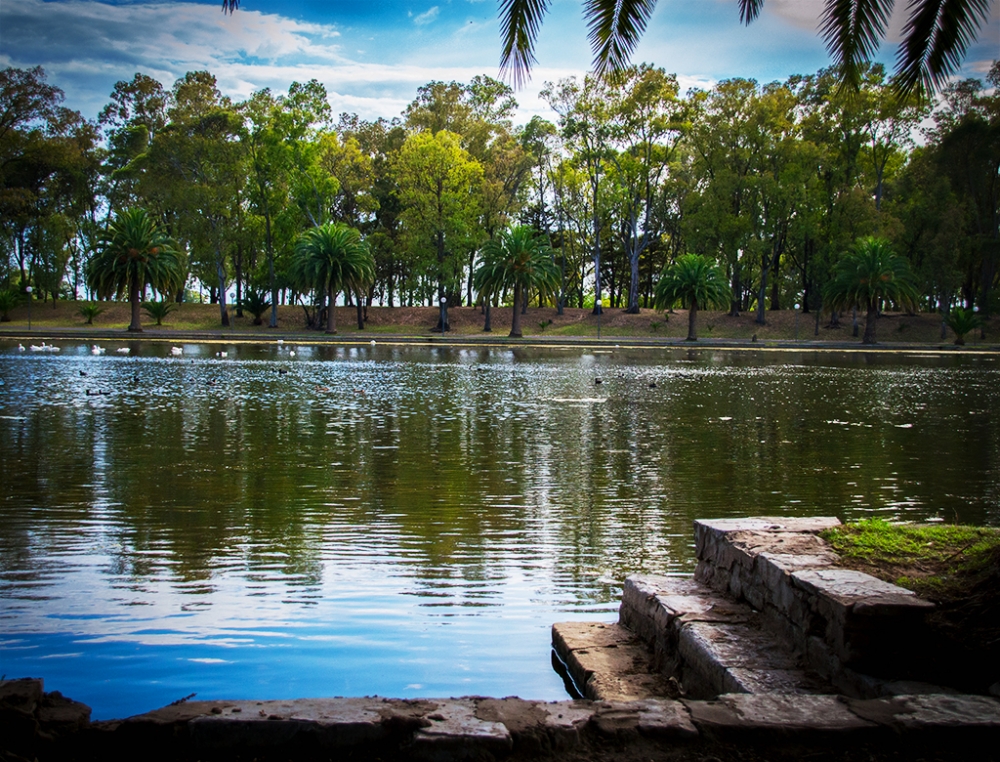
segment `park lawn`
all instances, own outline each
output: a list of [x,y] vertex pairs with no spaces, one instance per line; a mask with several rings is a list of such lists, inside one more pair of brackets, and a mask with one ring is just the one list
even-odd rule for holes
[[[687,336],[687,312],[681,309],[668,313],[645,308],[638,314],[626,314],[622,309],[606,307],[599,320],[589,308],[566,307],[561,316],[554,307],[529,307],[522,319],[524,337],[592,337],[653,340],[681,340]],[[701,340],[772,341],[797,341],[810,345],[830,343],[860,343],[860,337],[852,337],[850,315],[844,316],[839,326],[829,326],[829,314],[823,316],[817,329],[815,314],[796,314],[794,310],[766,311],[764,325],[757,323],[755,313],[743,313],[734,317],[719,311],[699,311],[697,334]],[[231,326],[223,329],[218,304],[182,303],[165,318],[161,327],[143,311],[142,322],[144,329],[168,333],[172,331],[221,331],[315,335],[305,327],[305,311],[298,305],[279,305],[279,328],[267,329],[268,314],[264,316],[264,326],[254,326],[252,316],[237,317],[234,305],[229,307]],[[431,336],[439,315],[437,307],[369,307],[364,331],[357,328],[356,307],[338,307],[337,312],[337,332],[344,337],[374,335]],[[81,301],[61,300],[54,304],[34,302],[31,309],[31,325],[38,330],[125,330],[130,322],[129,305],[124,302],[94,302],[103,310],[90,327],[79,312]],[[929,312],[912,315],[890,313],[879,320],[877,341],[890,346],[894,343],[949,345],[955,340],[951,333],[942,341],[940,316]],[[510,330],[511,307],[496,307],[491,310],[492,333],[483,333],[484,316],[480,307],[449,307],[450,336],[480,336],[506,337]],[[0,332],[20,332],[28,326],[28,305],[22,304],[10,311],[11,321],[0,323]],[[981,341],[976,333],[967,338],[967,348],[996,343],[995,337],[1000,334],[1000,315],[986,325],[987,341]]]

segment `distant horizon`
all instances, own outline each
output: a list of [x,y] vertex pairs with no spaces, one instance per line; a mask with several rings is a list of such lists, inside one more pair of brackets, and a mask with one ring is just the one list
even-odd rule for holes
[[[497,78],[500,47],[496,2],[484,0],[376,1],[358,5],[316,0],[244,0],[235,15],[223,14],[220,0],[176,2],[133,0],[5,0],[0,7],[0,67],[45,68],[47,82],[65,92],[65,106],[92,120],[109,100],[114,84],[141,72],[158,80],[168,89],[188,71],[207,70],[216,76],[221,93],[239,102],[265,86],[280,94],[294,81],[318,80],[326,87],[334,116],[345,111],[367,119],[399,117],[420,88],[432,80],[467,82],[480,73]],[[654,65],[676,75],[683,94],[693,87],[708,89],[721,80],[741,77],[765,83],[813,73],[832,64],[816,29],[823,0],[767,0],[761,18],[747,28],[740,24],[736,0],[661,0],[632,61]],[[523,124],[536,114],[553,120],[555,116],[538,96],[545,83],[587,74],[591,59],[580,0],[553,0],[536,48],[537,63],[529,83],[515,94],[520,106],[514,122]],[[1000,3],[995,3],[957,78],[983,78],[1000,49]],[[899,2],[887,42],[876,58],[891,70],[904,2]]]

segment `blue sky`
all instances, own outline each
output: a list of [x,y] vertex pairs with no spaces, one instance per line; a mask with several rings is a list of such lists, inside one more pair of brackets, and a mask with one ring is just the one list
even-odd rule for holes
[[[497,76],[500,44],[496,0],[243,0],[241,10],[229,17],[221,12],[221,0],[174,2],[135,0],[3,0],[0,4],[0,67],[44,66],[50,82],[66,91],[66,105],[93,118],[106,102],[115,82],[142,71],[168,86],[189,70],[207,69],[217,76],[221,91],[239,101],[263,86],[283,93],[292,81],[316,78],[326,86],[334,112],[349,111],[366,118],[398,116],[422,84],[435,80],[468,82],[476,73]],[[798,73],[812,73],[830,62],[815,30],[823,0],[767,0],[763,16],[747,29],[739,23],[736,0],[661,0],[634,60],[652,63],[676,74],[683,88],[708,87],[722,79],[741,76],[767,82]],[[536,95],[546,82],[586,72],[591,59],[579,0],[553,0],[537,48],[538,63],[529,84],[518,93],[520,123],[536,113],[552,116]],[[993,57],[1000,56],[1000,2],[993,2],[989,24],[966,60],[964,75],[983,77]],[[890,40],[879,57],[891,63],[895,50]],[[893,29],[898,30],[905,0],[898,0]]]

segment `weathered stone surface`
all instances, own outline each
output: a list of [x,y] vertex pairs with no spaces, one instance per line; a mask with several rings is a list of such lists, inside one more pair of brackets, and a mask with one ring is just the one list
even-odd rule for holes
[[427,723],[419,717],[433,705],[426,702],[416,705],[417,712],[402,713],[393,704],[377,698],[249,702],[217,702],[204,714],[192,720],[189,725],[191,736],[197,742],[209,747],[250,746],[277,746],[297,738],[322,747],[334,747],[383,742],[393,733],[406,734]]
[[18,710],[31,715],[42,701],[44,684],[42,678],[21,678],[10,680],[0,680],[0,707]]
[[65,697],[58,690],[44,695],[37,710],[37,717],[42,730],[51,735],[62,735],[84,729],[90,723],[91,708],[84,704]]
[[[728,535],[739,533],[816,533],[840,525],[839,519],[831,517],[801,518],[752,517],[748,518],[701,520],[694,521],[696,552],[698,560],[710,560],[718,558],[718,553],[724,553],[723,547],[727,544]],[[728,562],[719,564],[728,568]]]
[[933,604],[920,598],[913,592],[855,570],[838,568],[827,569],[811,569],[795,571],[791,576],[794,584],[810,594],[825,598],[846,610],[858,604],[867,604],[871,613],[881,610],[890,615],[900,608],[926,610],[933,609]]
[[416,732],[410,749],[412,754],[420,758],[432,760],[447,760],[481,758],[486,754],[501,755],[509,753],[513,747],[512,735],[502,723],[480,719],[476,714],[476,707],[473,699],[442,701],[434,712],[426,716],[430,724]]
[[627,737],[639,734],[658,739],[675,741],[695,739],[698,733],[691,721],[687,708],[680,702],[667,699],[650,699],[641,701],[621,702],[595,702],[591,725],[603,735],[612,735],[620,737]]
[[637,702],[638,716],[637,726],[640,733],[644,735],[660,739],[681,740],[692,740],[698,737],[697,730],[691,721],[690,715],[685,705],[679,701],[663,700],[647,700]]
[[633,633],[614,623],[584,622],[564,622],[554,624],[552,628],[553,641],[560,643],[561,648],[568,651],[584,648],[613,648],[635,644],[637,642]]
[[557,752],[575,748],[583,742],[582,734],[594,712],[594,703],[587,701],[532,702],[516,698],[494,699],[488,698],[477,701],[476,716],[483,720],[502,723],[511,734],[515,750],[528,750],[546,753]]
[[856,715],[865,719],[889,726],[898,731],[937,731],[950,729],[966,731],[976,729],[994,731],[1000,741],[1000,701],[986,696],[946,694],[900,695],[889,699],[857,700],[848,699],[847,704]]
[[614,624],[586,623],[570,622],[553,625],[553,645],[577,686],[588,699],[628,701],[668,694],[669,688],[665,677],[652,668],[650,649],[622,626]]
[[837,697],[819,695],[744,694],[726,694],[713,701],[698,702],[684,701],[691,713],[693,724],[705,735],[730,739],[743,737],[749,739],[762,734],[798,737],[800,741],[819,737],[856,735],[860,738],[871,734],[876,728],[876,724],[854,714]]

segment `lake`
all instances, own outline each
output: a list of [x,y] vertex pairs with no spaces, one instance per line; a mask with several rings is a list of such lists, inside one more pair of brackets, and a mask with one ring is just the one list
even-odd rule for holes
[[615,621],[623,578],[634,572],[689,574],[694,568],[692,522],[695,518],[749,515],[825,515],[1000,525],[1000,358],[989,354],[878,352],[724,351],[707,348],[619,349],[185,343],[176,357],[167,342],[102,342],[103,355],[81,342],[60,342],[60,353],[19,351],[16,342],[0,341],[0,673],[46,678],[46,686],[93,706],[95,719],[132,715],[196,693],[199,699],[385,695],[397,697],[487,695],[553,700],[567,695],[550,662],[550,625],[570,619]]

